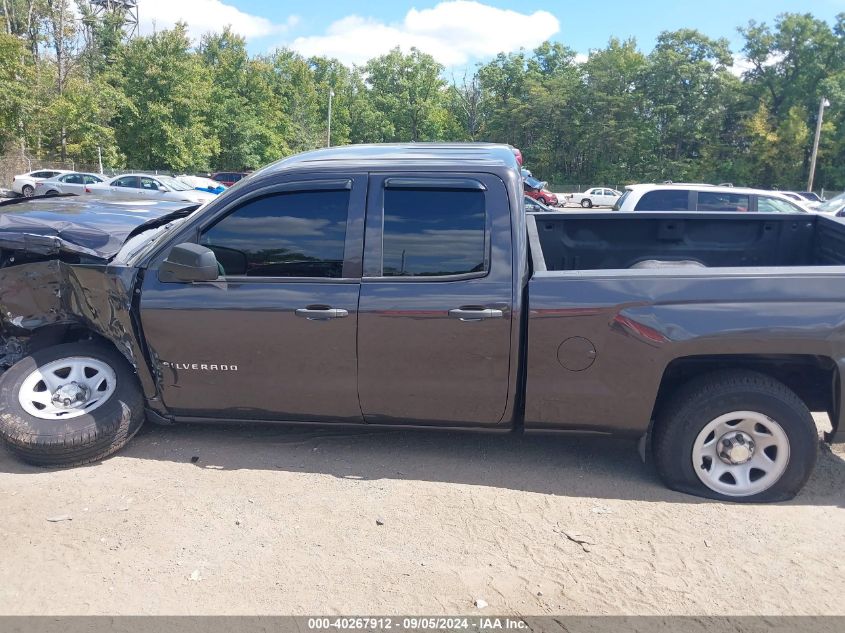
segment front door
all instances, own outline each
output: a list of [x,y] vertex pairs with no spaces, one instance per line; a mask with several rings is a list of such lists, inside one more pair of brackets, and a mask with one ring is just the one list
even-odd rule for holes
[[483,174],[395,174],[371,176],[368,197],[366,244],[359,310],[359,396],[366,422],[436,425],[463,425],[494,426],[502,420],[508,399],[512,317],[511,232],[507,193],[501,179]]
[[243,195],[197,227],[197,240],[215,252],[222,271],[218,281],[190,283],[162,283],[154,269],[147,272],[141,295],[141,322],[155,362],[159,365],[162,400],[174,416],[249,419],[361,422],[357,391],[356,337],[366,176],[336,177],[310,175]]

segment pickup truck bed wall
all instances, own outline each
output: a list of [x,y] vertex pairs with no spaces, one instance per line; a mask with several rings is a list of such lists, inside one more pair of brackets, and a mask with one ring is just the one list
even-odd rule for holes
[[676,261],[680,260],[693,261],[709,267],[751,267],[845,265],[845,225],[817,215],[797,216],[793,215],[719,214],[685,217],[675,214],[638,214],[637,218],[619,212],[583,217],[542,214],[534,216],[543,258],[539,270],[581,270],[626,269],[648,260]]
[[[525,420],[526,429],[550,427],[559,419],[581,430],[642,432],[652,416],[663,375],[682,359],[688,372],[698,364],[710,368],[765,365],[770,372],[782,364],[783,380],[794,385],[803,384],[796,373],[806,372],[803,398],[822,410],[839,401],[830,392],[841,393],[842,371],[830,371],[842,362],[845,327],[845,259],[845,227],[834,220],[816,216],[757,216],[651,215],[632,218],[611,214],[557,214],[529,215],[528,227],[534,272],[529,284],[528,366]],[[641,260],[679,260],[700,261],[707,266],[630,269]],[[567,270],[575,264],[588,270]]]

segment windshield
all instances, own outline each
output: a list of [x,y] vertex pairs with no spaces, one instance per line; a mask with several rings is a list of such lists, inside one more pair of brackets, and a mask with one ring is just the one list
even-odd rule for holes
[[164,184],[175,191],[188,191],[194,188],[174,178],[169,176],[158,176],[157,178]]
[[836,212],[844,206],[845,206],[845,193],[842,193],[827,201],[817,207],[815,211],[823,213],[831,213]]

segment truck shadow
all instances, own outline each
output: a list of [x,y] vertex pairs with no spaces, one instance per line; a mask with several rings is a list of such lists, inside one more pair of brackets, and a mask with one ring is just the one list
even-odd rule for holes
[[[272,425],[176,425],[166,428],[149,424],[117,455],[126,458],[184,463],[209,470],[273,470],[322,474],[353,480],[400,479],[476,485],[564,496],[685,503],[714,503],[664,488],[652,466],[641,463],[634,441],[600,437],[499,435],[452,431],[337,428]],[[845,459],[823,446],[814,475],[803,490],[790,504],[845,506]],[[20,462],[8,453],[0,455],[0,471],[19,473],[45,472]]]
[[[416,480],[476,485],[564,496],[688,503],[711,502],[665,489],[652,466],[642,464],[634,441],[596,437],[497,435],[450,431],[362,429],[266,425],[177,425],[170,427],[147,425],[119,455],[132,458],[190,463],[199,468],[226,470],[277,470],[324,474],[347,479],[377,480],[382,479]],[[792,504],[845,506],[845,458],[823,446],[814,475]]]

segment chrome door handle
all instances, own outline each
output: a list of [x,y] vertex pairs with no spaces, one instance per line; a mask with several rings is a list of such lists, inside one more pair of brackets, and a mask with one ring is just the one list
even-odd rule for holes
[[309,320],[326,320],[347,317],[349,313],[347,310],[328,307],[310,307],[297,309],[295,311],[296,316],[308,319]]
[[481,321],[486,319],[503,318],[503,310],[499,309],[481,308],[459,308],[449,310],[449,316],[464,321]]

